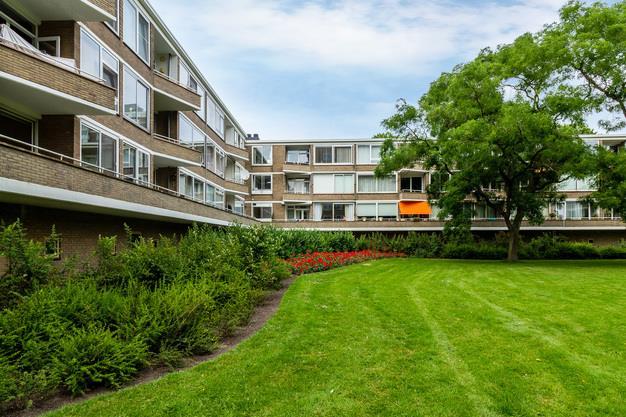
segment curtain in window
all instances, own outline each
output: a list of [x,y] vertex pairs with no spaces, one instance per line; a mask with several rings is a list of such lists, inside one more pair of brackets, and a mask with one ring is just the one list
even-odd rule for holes
[[376,191],[376,178],[372,175],[362,175],[358,177],[358,192],[365,193],[370,193]]
[[376,145],[372,145],[371,150],[371,161],[372,163],[376,163],[379,162],[380,158],[380,156],[381,146]]
[[386,176],[377,179],[377,191],[380,192],[395,192],[396,190],[396,181],[395,176]]
[[334,148],[335,154],[335,163],[350,163],[352,160],[351,156],[351,152],[352,148],[350,147],[336,147]]
[[398,212],[398,208],[396,203],[379,203],[378,206],[378,216],[381,217],[397,217]]
[[334,180],[335,183],[334,190],[335,193],[354,193],[354,178],[351,174],[349,175],[335,175]]
[[370,162],[370,146],[368,145],[359,145],[357,149],[357,163],[362,164],[369,164]]
[[357,217],[376,217],[376,203],[358,203],[356,207],[356,213]]
[[313,220],[318,220],[318,221],[322,219],[322,204],[320,203],[317,203],[313,204]]
[[332,147],[316,147],[315,150],[315,162],[318,163],[332,163]]

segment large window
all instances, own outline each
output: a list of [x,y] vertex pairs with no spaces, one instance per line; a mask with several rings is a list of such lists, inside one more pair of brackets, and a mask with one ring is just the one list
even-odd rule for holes
[[179,172],[179,193],[187,197],[203,203],[206,202],[205,195],[205,185],[208,187],[208,185],[202,180],[184,172]]
[[119,62],[109,51],[100,44],[83,29],[81,29],[80,60],[81,71],[103,80],[105,84],[116,89],[118,86]]
[[310,206],[294,205],[290,206],[287,206],[286,209],[287,220],[294,221],[301,221],[310,219]]
[[209,97],[207,97],[207,122],[209,126],[221,136],[224,137],[225,125],[225,118],[224,113],[214,101]]
[[127,143],[123,143],[123,172],[124,176],[131,178],[141,183],[149,183],[150,177],[149,172],[150,158],[149,154]]
[[358,145],[357,152],[357,164],[377,164],[380,160],[380,155],[381,145]]
[[252,176],[252,192],[256,194],[272,194],[272,175],[263,175],[257,174]]
[[313,210],[314,208],[314,220],[325,220],[348,221],[354,220],[354,203],[314,203]]
[[310,182],[308,179],[300,178],[293,179],[287,179],[287,193],[304,194],[308,194],[310,191]]
[[117,139],[95,128],[85,124],[81,124],[81,161],[85,163],[88,168],[101,168],[110,171],[117,172],[118,143]]
[[254,204],[252,210],[253,217],[257,219],[264,220],[270,220],[272,217],[272,208],[271,204]]
[[398,214],[398,207],[396,202],[369,202],[367,203],[357,203],[356,210],[356,216],[360,219],[387,219],[385,220],[396,219]]
[[352,164],[352,145],[345,146],[315,146],[315,164]]
[[252,165],[272,165],[272,145],[263,145],[261,146],[252,146]]
[[346,193],[354,193],[354,174],[315,174],[313,178],[313,188],[315,194],[323,194]]
[[150,38],[150,25],[148,20],[132,0],[124,0],[124,21],[123,34],[124,42],[140,57],[147,63],[149,62]]
[[358,193],[395,193],[397,189],[396,184],[396,179],[395,175],[386,176],[378,178],[373,175],[358,175]]
[[192,147],[203,147],[205,140],[205,135],[203,132],[181,113],[179,113],[179,130],[178,134],[179,142],[184,145]]
[[558,191],[594,191],[593,180],[591,179],[586,179],[582,180],[573,178],[570,178],[560,183],[558,187]]
[[149,122],[149,88],[132,72],[128,68],[124,67],[124,94],[123,98],[124,106],[124,116],[144,128],[148,130]]
[[186,66],[181,62],[180,66],[179,79],[180,84],[194,91],[198,92],[198,84],[196,80]]
[[402,192],[423,192],[423,181],[421,176],[415,176],[411,177],[402,177],[400,180],[400,187]]
[[286,146],[286,163],[297,164],[309,164],[309,147],[307,146],[302,147],[296,146]]

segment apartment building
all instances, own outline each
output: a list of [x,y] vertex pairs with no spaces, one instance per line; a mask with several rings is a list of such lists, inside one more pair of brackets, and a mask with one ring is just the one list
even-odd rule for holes
[[183,230],[192,222],[220,225],[255,222],[244,214],[244,202],[248,197],[247,173],[248,155],[244,142],[246,133],[147,0],[0,0],[0,218],[7,223],[21,217],[33,237],[47,235],[53,223],[62,237],[63,254],[83,253],[94,245],[98,235],[122,234],[124,222],[137,233],[151,236]]
[[[286,228],[303,228],[325,230],[348,230],[358,232],[400,232],[409,231],[438,232],[443,230],[443,223],[438,219],[436,206],[430,207],[426,192],[434,173],[417,166],[397,172],[383,178],[376,178],[373,173],[379,161],[382,141],[371,139],[351,140],[286,140],[282,141],[254,140],[246,141],[249,149],[250,196],[246,204],[246,213],[256,219]],[[559,188],[567,198],[563,203],[551,205],[545,210],[546,222],[540,226],[523,225],[524,232],[533,234],[553,231],[576,239],[601,243],[626,239],[626,228],[623,222],[613,213],[579,201],[593,191],[589,181],[565,180]],[[504,223],[487,207],[468,200],[467,204],[473,213],[473,230],[477,233],[491,234],[506,230]],[[590,146],[601,145],[618,152],[626,147],[626,135],[587,135],[582,137]]]

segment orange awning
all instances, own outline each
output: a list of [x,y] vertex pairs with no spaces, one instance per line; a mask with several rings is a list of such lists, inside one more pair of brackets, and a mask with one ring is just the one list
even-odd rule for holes
[[399,204],[400,215],[432,215],[432,210],[428,202],[422,201],[401,201]]

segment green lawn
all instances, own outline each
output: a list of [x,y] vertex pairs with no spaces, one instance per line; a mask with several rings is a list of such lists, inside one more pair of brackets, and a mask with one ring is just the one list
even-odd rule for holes
[[57,411],[53,416],[300,416],[626,416],[626,263],[618,261],[562,262],[525,262],[513,265],[497,262],[390,259],[299,277],[288,291],[276,316],[255,336],[221,358],[186,371],[173,373],[155,382],[103,396]]

